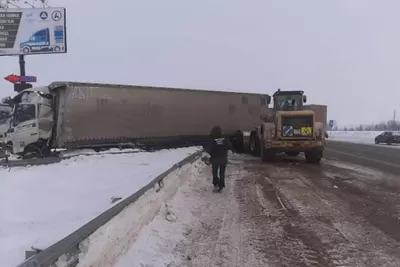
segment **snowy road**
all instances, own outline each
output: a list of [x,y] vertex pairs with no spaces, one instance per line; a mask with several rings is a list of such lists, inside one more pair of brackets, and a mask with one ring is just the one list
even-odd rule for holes
[[336,141],[348,143],[351,143],[366,144],[377,147],[390,148],[395,148],[399,149],[400,145],[398,144],[387,145],[383,143],[379,144],[375,144],[375,137],[381,134],[384,131],[329,131],[329,136],[328,141]]
[[366,166],[373,167],[377,169],[385,172],[389,172],[393,174],[400,174],[400,149],[390,149],[394,146],[376,145],[364,145],[355,143],[341,142],[335,142],[328,141],[327,143],[325,156],[329,159],[339,159],[343,161],[353,162],[361,166]]
[[236,155],[231,157],[227,175],[227,189],[220,194],[212,192],[209,166],[200,169],[201,173],[180,189],[174,198],[140,234],[128,252],[120,258],[115,267],[157,266],[235,266],[239,267],[268,266],[278,267],[283,266],[329,266],[368,267],[381,266],[394,267],[400,266],[400,236],[398,230],[400,226],[400,181],[398,176],[384,171],[384,166],[380,169],[372,169],[360,166],[359,157],[353,162],[351,158],[346,158],[349,163],[341,162],[340,155],[327,151],[327,159],[319,166],[305,164],[303,160],[282,159],[272,164],[261,164],[259,160],[248,156]]

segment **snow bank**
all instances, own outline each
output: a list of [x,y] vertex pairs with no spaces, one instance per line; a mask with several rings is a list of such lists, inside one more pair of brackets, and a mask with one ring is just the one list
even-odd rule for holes
[[138,149],[122,149],[112,148],[105,151],[96,152],[95,150],[91,149],[70,150],[68,150],[60,151],[60,157],[70,157],[79,156],[90,155],[109,154],[121,154],[128,153],[143,152],[142,150]]
[[[238,266],[237,255],[240,244],[239,221],[239,209],[235,194],[235,188],[236,180],[248,175],[240,166],[243,162],[243,158],[252,160],[255,158],[236,154],[229,158],[230,163],[227,168],[226,187],[220,194],[212,192],[213,188],[212,183],[211,167],[204,164],[199,164],[197,171],[178,191],[172,199],[163,205],[158,213],[150,223],[143,228],[126,253],[119,258],[117,263],[112,267],[137,267],[152,266],[156,267],[167,266],[171,267],[184,266]],[[247,266],[260,266],[247,262]],[[187,257],[192,257],[189,264]],[[247,230],[242,228],[243,234]]]
[[[80,244],[80,251],[82,252],[79,256],[79,263],[76,267],[96,266],[100,267],[113,266],[119,257],[124,254],[135,240],[144,226],[151,222],[154,217],[168,200],[172,199],[182,184],[186,183],[189,179],[198,176],[198,166],[204,163],[199,160],[186,165],[164,177],[162,189],[157,185],[150,189],[135,202],[130,205],[120,213],[90,236],[90,237]],[[65,266],[65,257],[57,262],[57,266]]]
[[92,156],[79,156],[54,164],[43,166],[23,167],[8,169],[0,168],[0,266],[9,267],[16,266],[24,260],[24,252],[33,246],[40,249],[44,249],[77,229],[92,219],[119,202],[112,203],[112,197],[126,198],[147,184],[176,163],[201,148],[183,148],[171,150],[164,150],[156,152],[142,152],[131,154],[110,155],[100,154]]
[[384,131],[332,131],[327,133],[329,134],[329,140],[345,141],[348,142],[361,143],[374,144],[374,140],[376,136],[382,133]]

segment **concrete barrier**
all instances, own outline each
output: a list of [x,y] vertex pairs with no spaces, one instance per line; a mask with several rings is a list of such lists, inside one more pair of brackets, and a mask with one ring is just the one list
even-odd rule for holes
[[[192,154],[174,165],[169,169],[157,177],[147,185],[138,191],[98,216],[80,228],[63,239],[37,254],[32,256],[19,265],[17,267],[47,267],[51,266],[64,267],[71,267],[76,266],[79,262],[79,256],[88,252],[87,241],[88,243],[91,235],[98,236],[102,234],[102,227],[109,223],[114,218],[118,219],[118,214],[129,212],[128,208],[138,201],[146,193],[155,196],[153,189],[158,193],[163,194],[165,185],[164,179],[179,169],[198,160],[202,154],[202,150]],[[123,230],[114,233],[121,236],[113,237],[107,236],[109,244],[115,244],[122,241],[123,237],[128,237],[129,233],[124,233],[125,230],[129,232],[134,223],[141,214],[137,214],[137,216],[133,216],[129,226],[123,226]],[[178,191],[179,184],[169,183],[170,187],[175,187]],[[110,256],[110,261],[119,255]],[[147,214],[152,218],[153,214]],[[118,227],[122,227],[120,221]],[[99,265],[87,265],[90,266],[101,266]],[[112,251],[115,255],[118,252]],[[97,255],[100,259],[102,255]],[[129,243],[129,240],[124,241]],[[122,245],[127,247],[127,244]],[[104,248],[104,245],[99,246]]]

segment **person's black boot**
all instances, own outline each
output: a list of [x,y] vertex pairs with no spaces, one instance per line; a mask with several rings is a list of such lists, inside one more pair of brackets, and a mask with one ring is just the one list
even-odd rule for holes
[[214,184],[214,186],[213,191],[216,192],[218,191],[218,184]]

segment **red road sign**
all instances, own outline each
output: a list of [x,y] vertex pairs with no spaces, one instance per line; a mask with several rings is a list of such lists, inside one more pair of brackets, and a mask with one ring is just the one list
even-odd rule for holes
[[12,83],[25,82],[36,82],[36,80],[37,80],[35,76],[20,76],[13,74],[11,74],[4,78],[6,80]]
[[9,75],[6,77],[4,79],[12,83],[20,82],[19,81],[19,76],[17,75],[12,74],[10,75]]

